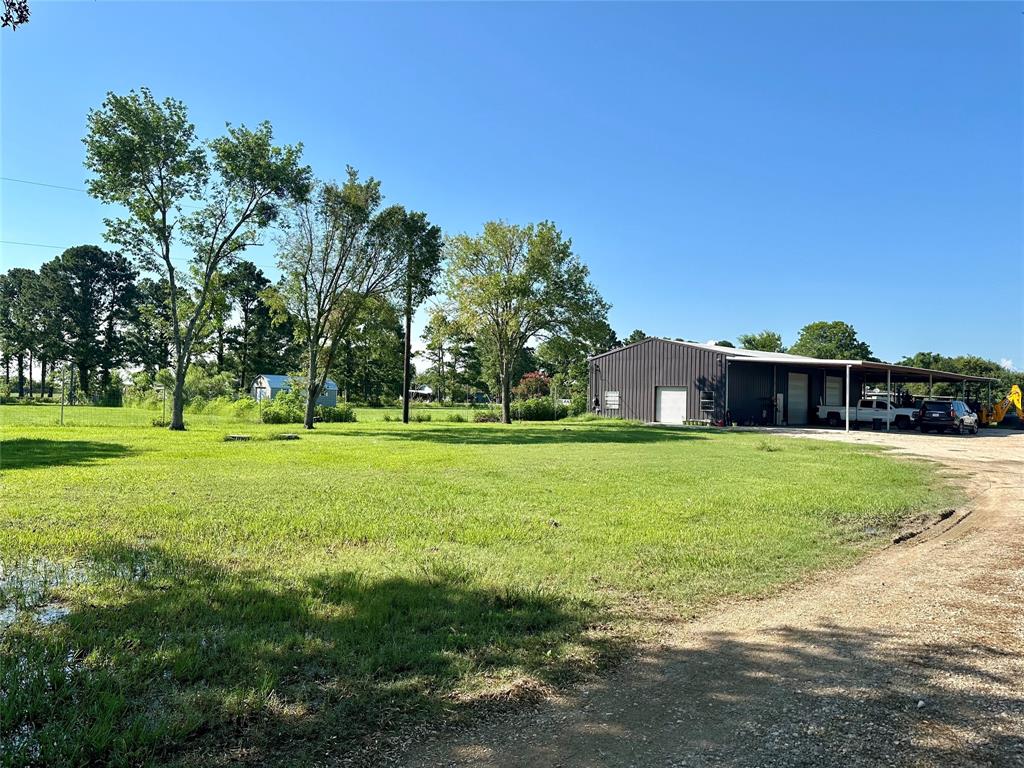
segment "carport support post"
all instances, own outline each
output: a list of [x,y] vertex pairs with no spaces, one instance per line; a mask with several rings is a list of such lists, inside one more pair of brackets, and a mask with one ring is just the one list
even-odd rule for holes
[[890,431],[890,427],[892,419],[891,406],[891,371],[887,369],[887,389],[886,393],[887,411],[886,432]]
[[846,393],[845,400],[845,431],[849,433],[850,427],[850,385],[851,365],[846,365],[846,374],[845,389]]

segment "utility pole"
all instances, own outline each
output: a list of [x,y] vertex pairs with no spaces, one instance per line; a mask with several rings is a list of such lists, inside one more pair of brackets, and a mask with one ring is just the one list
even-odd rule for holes
[[61,389],[62,393],[61,397],[60,420],[60,425],[64,427],[64,410],[66,397],[67,383],[67,370],[63,370],[61,380]]
[[409,424],[409,394],[411,387],[411,326],[412,304],[412,256],[411,251],[407,256],[407,263],[405,299],[405,334],[404,338],[403,371],[402,420],[405,424]]

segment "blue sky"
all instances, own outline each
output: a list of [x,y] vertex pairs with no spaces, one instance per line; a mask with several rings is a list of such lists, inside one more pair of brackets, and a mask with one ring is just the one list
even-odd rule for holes
[[[885,360],[922,350],[1010,359],[1024,368],[1024,248],[1022,158],[1024,71],[1021,4],[617,4],[59,3],[35,1],[30,25],[2,32],[2,176],[82,188],[84,115],[107,93],[144,85],[187,102],[201,135],[215,136],[226,121],[251,124],[269,118],[281,142],[301,141],[317,175],[340,178],[347,163],[382,180],[387,200],[425,211],[448,232],[476,231],[487,219],[554,220],[571,239],[612,308],[615,329],[704,340],[771,328],[792,344],[801,325],[817,320],[846,319]],[[101,241],[104,207],[78,192],[0,182],[2,240],[62,246]],[[2,244],[2,268],[39,265],[57,250]],[[266,247],[250,255],[273,275],[273,251]]]

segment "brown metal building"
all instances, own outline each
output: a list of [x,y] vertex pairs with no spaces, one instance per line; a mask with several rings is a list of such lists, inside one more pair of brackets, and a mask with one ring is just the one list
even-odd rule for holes
[[739,424],[802,425],[814,422],[818,405],[834,406],[842,418],[848,404],[855,403],[869,385],[875,384],[891,394],[894,385],[910,383],[957,383],[966,390],[967,383],[990,386],[992,379],[862,360],[825,360],[781,353],[772,353],[649,337],[639,342],[590,358],[589,399],[591,410],[602,415],[652,422],[671,423],[732,421]]

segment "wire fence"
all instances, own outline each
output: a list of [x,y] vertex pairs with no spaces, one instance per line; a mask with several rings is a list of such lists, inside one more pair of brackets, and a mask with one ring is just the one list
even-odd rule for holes
[[[0,427],[157,427],[166,425],[170,418],[170,398],[165,402],[154,406],[121,405],[101,406],[90,404],[64,404],[39,400],[0,405]],[[206,412],[187,408],[184,416],[186,427],[212,428],[262,424],[262,408],[258,407],[250,412],[243,414],[222,411]],[[482,407],[422,405],[411,406],[411,420],[418,422],[471,422],[476,414],[489,409]],[[397,422],[401,420],[402,408],[386,407],[355,407],[357,423]]]

